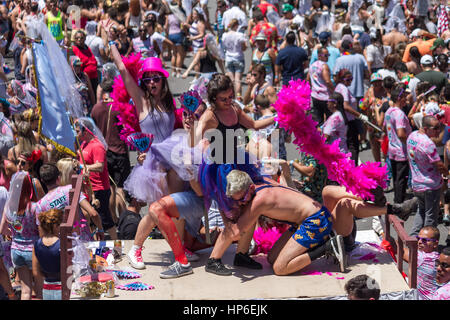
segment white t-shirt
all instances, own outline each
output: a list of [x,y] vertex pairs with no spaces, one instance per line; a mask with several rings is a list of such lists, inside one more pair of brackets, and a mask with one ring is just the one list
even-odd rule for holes
[[222,35],[222,46],[225,52],[225,58],[227,61],[234,60],[240,60],[238,61],[244,60],[244,54],[242,50],[242,43],[245,43],[247,41],[245,35],[239,32],[238,32],[232,30],[227,32]]
[[222,20],[223,26],[224,26],[226,30],[228,28],[228,24],[230,23],[232,19],[237,19],[239,23],[239,27],[247,26],[247,16],[239,7],[235,6],[224,12]]
[[384,58],[391,52],[391,48],[388,46],[384,46],[384,52],[378,47],[372,44],[370,44],[370,45],[366,47],[366,54],[367,62],[372,62],[372,68],[383,68],[384,64]]
[[95,35],[88,35],[85,42],[88,47],[90,48],[94,55],[97,61],[97,64],[100,68],[104,63],[104,62],[101,57],[100,52],[101,49],[104,49],[104,44],[102,38]]
[[155,40],[160,50],[160,52],[163,52],[163,43],[166,38],[164,36],[157,32],[154,32],[150,37],[150,43],[153,44]]

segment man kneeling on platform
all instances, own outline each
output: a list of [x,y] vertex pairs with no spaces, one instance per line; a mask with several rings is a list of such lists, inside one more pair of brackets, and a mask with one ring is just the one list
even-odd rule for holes
[[[394,214],[405,220],[417,207],[417,198],[413,198],[401,204],[390,204],[384,205],[385,201],[384,195],[381,195],[382,201],[371,204],[352,194],[346,192],[344,187],[336,186],[326,186],[323,190],[323,205],[296,190],[281,185],[270,179],[266,178],[264,182],[256,185],[247,173],[237,170],[233,170],[227,176],[227,196],[239,202],[242,212],[236,224],[233,223],[231,232],[223,232],[219,235],[210,259],[220,259],[233,241],[237,241],[244,232],[251,231],[260,215],[289,223],[293,226],[279,238],[268,255],[268,259],[276,275],[288,275],[303,269],[313,261],[323,256],[334,256],[339,263],[341,272],[345,272],[347,262],[344,249],[343,238],[351,233],[353,226],[353,217],[364,218],[388,214]],[[381,188],[374,189],[379,193]]]

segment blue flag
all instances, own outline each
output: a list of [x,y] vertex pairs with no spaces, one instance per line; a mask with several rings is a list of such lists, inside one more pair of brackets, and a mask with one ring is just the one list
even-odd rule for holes
[[53,73],[53,68],[50,67],[52,63],[49,57],[47,47],[41,43],[33,43],[33,55],[35,63],[35,69],[38,87],[38,105],[40,118],[39,123],[39,134],[46,138],[58,149],[56,150],[76,156],[75,142],[75,138],[68,112],[67,112],[65,103],[62,98],[63,94],[59,92],[59,88],[56,82],[56,77]]

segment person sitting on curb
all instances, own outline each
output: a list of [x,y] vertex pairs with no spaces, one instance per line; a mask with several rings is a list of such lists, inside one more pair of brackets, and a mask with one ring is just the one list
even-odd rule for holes
[[[417,288],[420,300],[430,300],[439,286],[436,282],[436,277],[437,271],[435,265],[435,260],[439,259],[439,254],[438,249],[440,233],[438,228],[431,226],[427,226],[422,228],[416,237],[418,241],[417,274]],[[404,253],[403,260],[409,263],[409,249],[404,247]]]

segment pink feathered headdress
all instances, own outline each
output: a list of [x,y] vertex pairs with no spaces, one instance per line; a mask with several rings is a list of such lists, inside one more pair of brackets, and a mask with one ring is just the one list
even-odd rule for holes
[[340,152],[339,145],[339,139],[335,141],[331,144],[327,144],[325,138],[316,128],[317,124],[307,112],[310,108],[310,98],[311,90],[308,82],[300,80],[292,81],[291,79],[288,86],[284,86],[278,94],[278,99],[273,106],[276,110],[278,115],[276,119],[281,127],[294,134],[295,138],[294,142],[298,147],[302,151],[314,157],[318,162],[323,164],[327,169],[329,178],[337,182],[345,187],[347,191],[359,196],[364,199],[374,200],[374,196],[370,191],[378,186],[386,188],[388,179],[387,176],[387,167],[377,162],[367,162],[355,167],[354,161],[350,159],[349,154],[344,154]]

